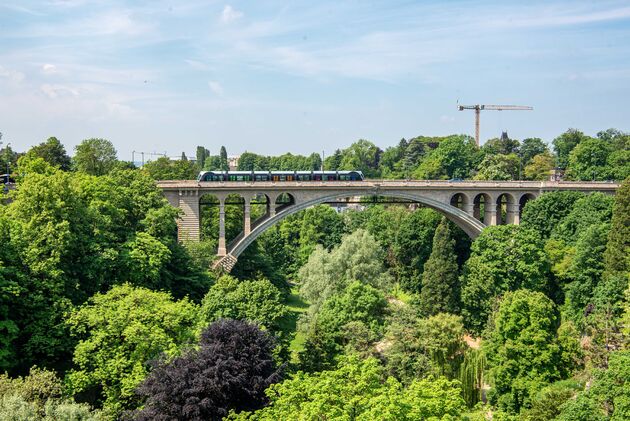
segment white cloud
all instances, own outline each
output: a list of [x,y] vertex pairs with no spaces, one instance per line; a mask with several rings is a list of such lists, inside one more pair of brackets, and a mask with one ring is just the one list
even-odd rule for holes
[[223,10],[221,14],[221,21],[224,23],[230,23],[236,20],[237,20],[243,16],[242,12],[234,9],[231,5],[226,5]]
[[68,86],[57,84],[42,84],[39,89],[47,96],[52,99],[55,99],[64,96],[70,96],[75,97],[79,96],[79,92],[75,89]]
[[42,66],[42,72],[45,74],[52,74],[57,72],[57,67],[53,64],[47,63]]
[[623,7],[614,9],[595,11],[589,10],[589,11],[574,13],[563,13],[559,10],[555,12],[539,14],[528,17],[511,19],[505,23],[506,26],[527,28],[531,27],[575,25],[602,22],[614,20],[626,19],[630,18],[630,7]]
[[24,74],[18,71],[8,69],[0,65],[0,78],[6,78],[11,82],[15,84],[20,83],[23,79],[24,81]]
[[223,88],[219,82],[215,81],[210,81],[209,80],[208,85],[212,92],[219,96],[223,95]]

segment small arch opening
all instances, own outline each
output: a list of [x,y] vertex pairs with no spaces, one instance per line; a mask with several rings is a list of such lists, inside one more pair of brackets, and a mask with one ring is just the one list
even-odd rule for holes
[[512,213],[512,208],[515,202],[514,197],[508,193],[504,193],[499,195],[496,201],[496,224],[499,225],[511,224],[514,223],[514,216]]
[[473,201],[473,216],[478,220],[482,222],[487,225],[490,225],[491,213],[491,200],[490,196],[484,193],[476,195]]
[[294,196],[289,193],[284,192],[277,196],[275,203],[276,206],[275,211],[277,213],[290,206],[295,204],[295,200]]
[[468,198],[465,194],[461,193],[456,193],[451,197],[450,202],[451,206],[453,206],[465,211],[466,206],[468,203]]

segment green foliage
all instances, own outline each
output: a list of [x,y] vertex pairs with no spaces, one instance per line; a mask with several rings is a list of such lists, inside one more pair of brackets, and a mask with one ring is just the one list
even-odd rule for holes
[[571,210],[560,222],[552,232],[552,236],[569,243],[575,242],[584,231],[593,225],[611,222],[612,209],[614,198],[603,193],[595,192],[587,195],[577,200],[574,204]]
[[365,177],[370,178],[375,178],[381,176],[378,168],[380,155],[383,151],[371,142],[363,139],[362,139],[355,142],[346,149],[342,151],[342,158],[338,170],[357,170],[362,171]]
[[305,329],[307,335],[304,350],[300,356],[300,360],[303,367],[309,370],[319,370],[332,367],[334,358],[342,352],[347,345],[351,350],[366,351],[372,342],[378,338],[381,330],[385,308],[387,304],[381,292],[369,285],[365,285],[358,281],[353,281],[343,291],[331,296],[322,303],[318,311],[308,319],[308,324]]
[[322,302],[354,281],[358,281],[385,290],[391,283],[391,279],[382,262],[383,258],[382,251],[372,236],[364,230],[358,230],[353,233],[344,237],[342,243],[328,253],[322,246],[317,246],[306,263],[299,271],[300,287],[300,293],[312,306],[311,314],[317,311]]
[[519,156],[521,157],[523,166],[527,166],[534,158],[536,156],[540,155],[544,155],[551,156],[548,145],[539,138],[527,138],[522,141],[519,150]]
[[585,138],[577,145],[573,149],[569,155],[568,164],[566,174],[567,178],[574,180],[605,180],[610,178],[611,174],[608,165],[608,159],[612,149],[610,143],[604,140],[596,138]]
[[467,178],[470,174],[472,169],[475,168],[479,158],[479,153],[474,141],[471,137],[462,135],[458,136],[449,136],[440,141],[438,147],[434,150],[423,160],[414,173],[415,177],[421,179],[434,179]]
[[560,407],[561,412],[557,419],[565,421],[574,420],[626,420],[630,418],[630,351],[618,351],[610,354],[608,368],[596,370],[591,388],[578,394],[576,400],[569,400]]
[[606,277],[627,275],[630,270],[630,178],[627,178],[616,192],[610,229],[604,257]]
[[396,219],[390,220],[391,229],[395,232],[391,248],[394,259],[393,264],[393,270],[396,275],[397,280],[404,289],[411,292],[421,292],[422,278],[425,262],[429,259],[435,231],[442,217],[435,211],[425,208],[403,214],[403,218],[396,224]]
[[567,168],[569,161],[569,157],[574,148],[581,142],[588,138],[583,133],[575,129],[570,129],[553,140],[554,151],[555,151],[557,158],[557,163],[560,168]]
[[202,301],[200,314],[201,323],[205,325],[222,318],[240,320],[248,320],[268,329],[278,330],[281,319],[285,317],[288,312],[283,302],[282,292],[266,279],[252,280],[238,280],[225,274],[212,286]]
[[483,344],[488,359],[489,373],[493,386],[490,396],[490,401],[508,412],[518,412],[521,407],[530,407],[532,398],[536,392],[549,383],[562,378],[567,367],[559,366],[562,351],[557,335],[558,315],[554,305],[545,295],[539,292],[523,290],[507,292],[502,299],[499,308],[493,316],[488,338]]
[[219,157],[220,161],[220,170],[224,171],[228,171],[229,170],[229,166],[227,152],[225,146],[221,146],[220,151]]
[[0,375],[0,420],[30,420],[63,421],[100,420],[104,418],[99,411],[94,411],[86,404],[78,404],[63,395],[63,382],[52,372],[33,367],[27,377],[19,377],[12,379],[5,375]]
[[459,290],[457,257],[455,253],[455,241],[452,237],[447,220],[443,218],[434,235],[431,254],[424,267],[422,283],[422,289],[420,295],[420,307],[423,314],[428,316],[442,312],[457,313],[459,305]]
[[505,292],[523,288],[546,292],[550,287],[548,283],[550,268],[549,260],[545,252],[542,240],[537,233],[522,226],[505,225],[487,227],[472,244],[471,255],[463,268],[461,297],[462,305],[462,313],[469,329],[476,334],[482,333],[491,312],[494,298]]
[[429,374],[439,376],[443,375],[449,378],[454,378],[458,377],[460,367],[463,360],[466,346],[463,340],[464,332],[461,316],[444,313],[440,313],[425,319],[420,318],[411,310],[406,307],[400,307],[392,316],[384,339],[388,345],[383,352],[386,362],[387,371],[405,384],[409,384],[412,380],[425,377]]
[[543,388],[534,395],[531,399],[531,407],[522,411],[519,418],[524,421],[546,421],[554,419],[560,415],[561,411],[561,406],[566,402],[572,399],[583,387],[583,385],[573,380],[561,380],[553,383]]
[[524,168],[524,174],[525,178],[529,180],[544,181],[549,179],[551,170],[553,170],[555,164],[554,159],[550,152],[547,152],[534,156]]
[[145,171],[153,180],[192,180],[197,178],[197,169],[195,165],[192,161],[184,160],[172,160],[166,157],[160,157],[155,160],[148,162],[142,167],[142,171]]
[[147,374],[147,362],[158,357],[163,353],[173,357],[178,351],[178,347],[192,340],[194,329],[197,323],[197,307],[186,299],[174,302],[169,293],[155,292],[142,288],[135,288],[128,284],[114,287],[105,294],[96,294],[90,299],[89,303],[74,311],[69,315],[67,322],[73,334],[81,339],[75,349],[73,360],[77,368],[71,371],[68,377],[71,388],[75,392],[101,389],[103,397],[103,407],[109,414],[118,414],[121,410],[134,408],[138,403],[134,391]]
[[273,171],[278,170],[285,171],[302,170],[309,171],[321,169],[321,158],[318,154],[314,153],[308,156],[296,155],[288,153],[278,156],[265,156],[259,155],[249,152],[244,152],[240,157],[238,161],[238,171]]
[[117,153],[112,143],[105,139],[91,138],[83,141],[75,147],[75,154],[73,158],[75,168],[79,171],[87,174],[99,176],[106,174],[113,170],[117,162]]
[[393,420],[446,419],[458,416],[464,408],[457,381],[450,381],[444,378],[415,380],[405,389],[393,378],[386,378],[376,359],[370,358],[362,360],[355,356],[342,359],[338,368],[334,370],[311,374],[297,373],[293,378],[272,386],[267,391],[271,405],[253,413],[232,414],[228,419],[237,420],[314,420],[318,419],[337,420]]
[[480,180],[516,180],[519,176],[519,168],[520,164],[518,156],[514,153],[507,155],[500,154],[496,155],[492,154],[486,155],[479,165],[479,170],[473,179]]
[[49,137],[47,141],[35,146],[28,150],[25,156],[30,160],[37,158],[41,158],[52,166],[59,168],[64,171],[70,170],[71,166],[71,158],[68,156],[64,147],[56,137]]
[[[568,276],[571,281],[565,288],[566,298],[565,310],[568,317],[576,323],[578,327],[583,328],[584,324],[583,318],[594,309],[596,292],[600,284],[602,274],[604,269],[603,256],[605,250],[609,228],[608,223],[589,226],[579,237],[575,246],[575,254],[568,272]],[[599,297],[605,302],[618,301],[620,297]],[[623,288],[616,295],[623,295]]]
[[557,191],[544,193],[534,200],[528,201],[523,210],[520,223],[522,227],[529,228],[537,232],[544,238],[549,238],[554,229],[572,210],[578,200],[584,197],[583,193],[575,191]]

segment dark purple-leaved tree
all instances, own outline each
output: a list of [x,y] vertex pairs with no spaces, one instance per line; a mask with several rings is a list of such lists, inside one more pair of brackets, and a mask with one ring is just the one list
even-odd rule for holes
[[169,362],[159,363],[139,388],[138,393],[146,398],[145,407],[133,415],[136,420],[171,420],[175,419],[196,420],[221,420],[232,409],[238,412],[244,410],[251,411],[262,407],[267,401],[264,391],[271,384],[280,380],[280,371],[274,362],[272,355],[274,344],[273,338],[253,324],[247,322],[228,319],[223,319],[212,323],[201,335],[199,349],[189,351]]

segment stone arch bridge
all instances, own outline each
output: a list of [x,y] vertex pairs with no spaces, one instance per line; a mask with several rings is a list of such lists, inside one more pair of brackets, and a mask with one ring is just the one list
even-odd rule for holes
[[[521,212],[526,202],[548,191],[568,190],[614,194],[619,185],[611,182],[553,182],[519,181],[500,182],[488,181],[432,181],[367,180],[363,181],[289,182],[208,182],[186,181],[159,181],[158,185],[171,205],[180,209],[182,213],[178,223],[178,237],[180,241],[200,241],[200,199],[206,195],[213,195],[219,208],[218,258],[216,264],[229,272],[235,264],[239,255],[263,232],[291,214],[318,204],[336,202],[343,198],[373,196],[394,198],[431,208],[441,213],[461,228],[472,238],[478,236],[485,226],[501,224],[519,224]],[[225,213],[226,199],[235,195],[240,198],[244,211],[243,231],[227,245],[225,234]],[[260,198],[266,207],[265,213],[253,222],[251,216],[251,204]]]

